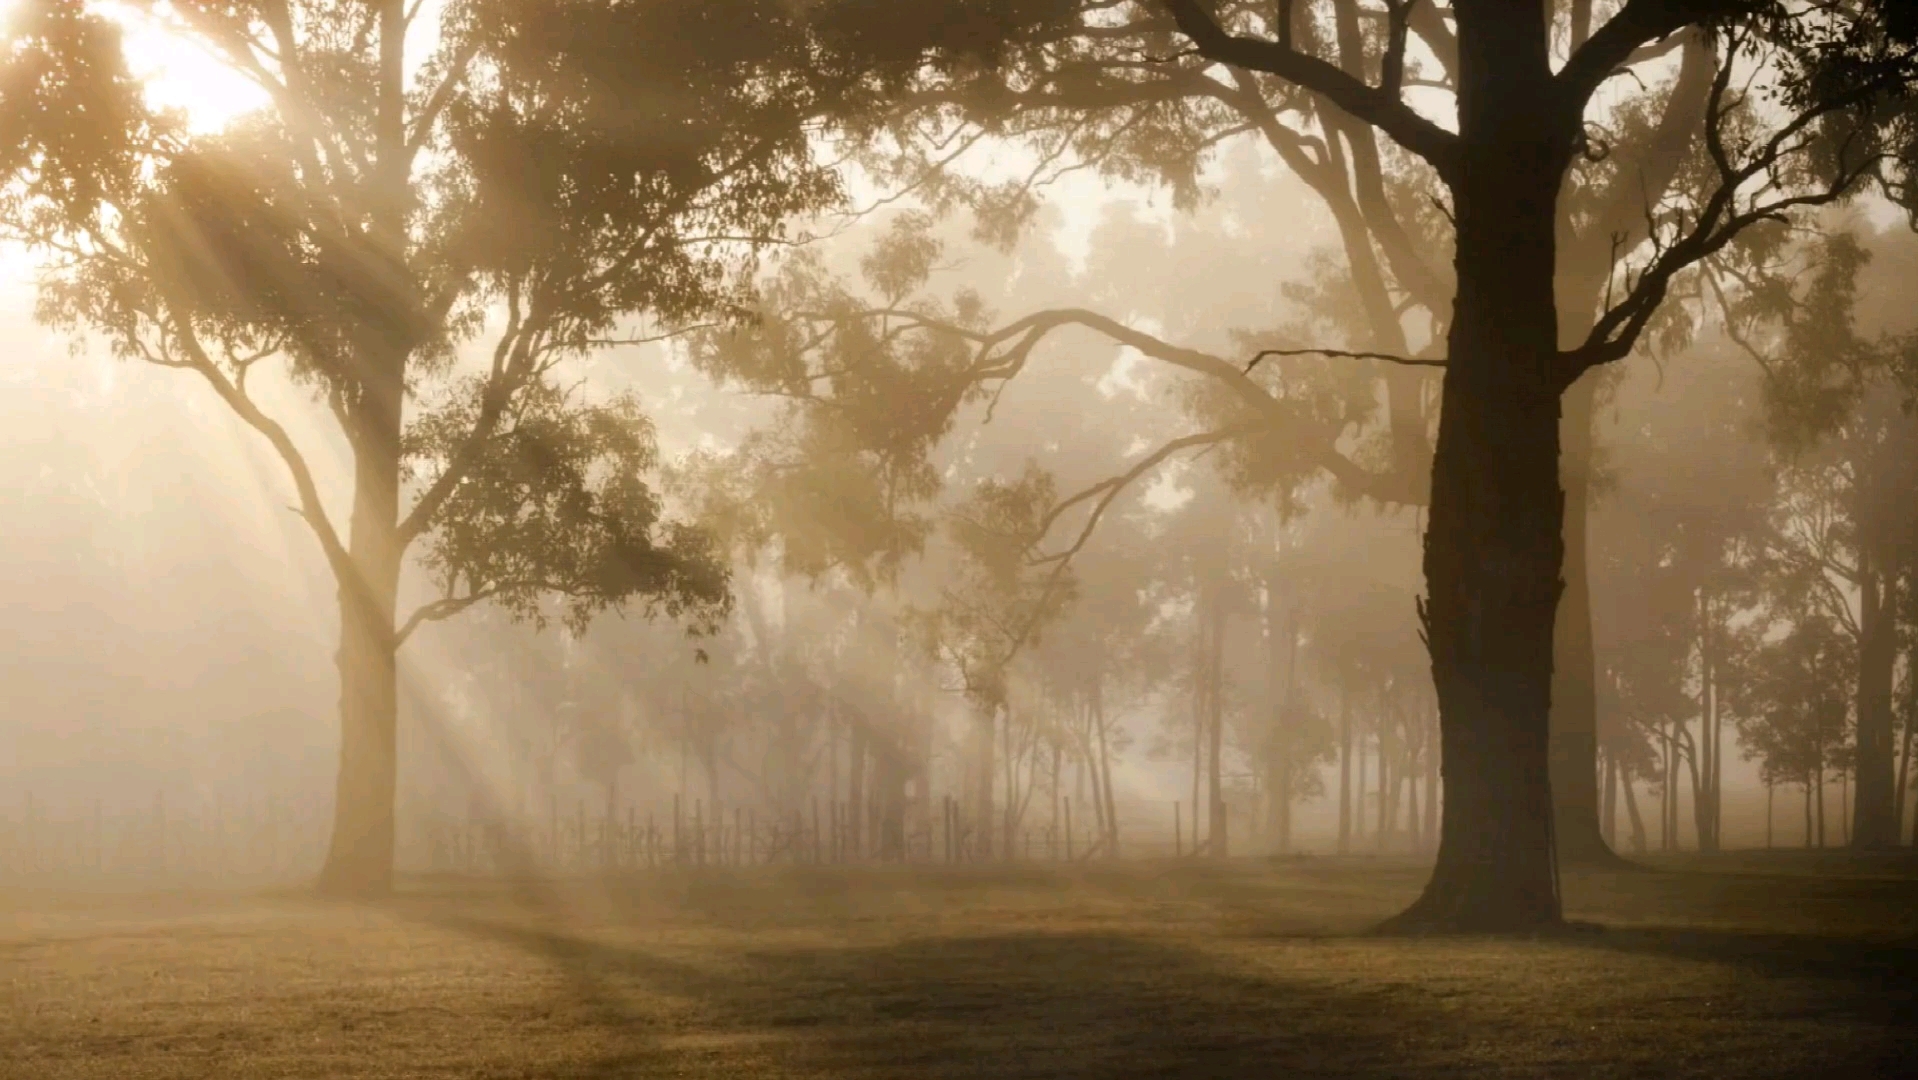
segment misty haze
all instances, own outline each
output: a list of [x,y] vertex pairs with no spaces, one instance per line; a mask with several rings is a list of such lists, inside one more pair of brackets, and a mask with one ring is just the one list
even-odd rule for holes
[[1899,0],[0,0],[0,1077],[365,1077],[1896,1076],[1918,1070],[1918,9]]

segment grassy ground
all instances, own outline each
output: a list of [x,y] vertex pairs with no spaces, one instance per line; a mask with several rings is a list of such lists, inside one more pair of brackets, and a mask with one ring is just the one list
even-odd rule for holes
[[1918,871],[1910,862],[1747,856],[1664,866],[1659,873],[1568,877],[1567,908],[1605,929],[1548,940],[1387,940],[1357,934],[1415,894],[1423,871],[1391,860],[1146,864],[1087,869],[771,871],[656,877],[605,888],[427,882],[376,908],[323,904],[295,895],[64,896],[0,890],[0,1077],[780,1077],[1781,1076],[1886,1076],[1918,1074]]

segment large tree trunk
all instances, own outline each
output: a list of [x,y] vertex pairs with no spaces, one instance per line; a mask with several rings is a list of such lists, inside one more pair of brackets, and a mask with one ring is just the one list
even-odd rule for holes
[[[1626,865],[1605,840],[1600,828],[1597,771],[1596,667],[1589,581],[1588,522],[1596,398],[1601,373],[1593,370],[1575,383],[1564,395],[1562,427],[1563,455],[1560,471],[1564,492],[1564,592],[1556,618],[1551,725],[1551,780],[1560,864],[1617,869]],[[1562,328],[1561,336],[1582,338],[1592,319],[1570,316],[1580,325]]]
[[1896,653],[1896,637],[1892,605],[1886,602],[1884,578],[1867,562],[1861,577],[1859,663],[1856,702],[1856,774],[1851,842],[1857,848],[1883,848],[1898,845],[1900,829],[1894,775],[1895,759],[1892,693]]
[[1556,199],[1572,136],[1555,111],[1545,6],[1462,1],[1454,5],[1459,21],[1459,157],[1449,181],[1455,205],[1457,294],[1451,325],[1424,560],[1427,589],[1426,626],[1439,705],[1446,794],[1438,857],[1423,895],[1387,928],[1458,931],[1526,931],[1561,923],[1549,766],[1554,627],[1562,587],[1564,498],[1559,475],[1562,378],[1554,291]]
[[395,855],[397,756],[397,651],[395,643],[395,612],[401,560],[397,533],[400,462],[398,399],[394,393],[386,411],[367,404],[363,418],[355,447],[355,499],[350,536],[351,571],[337,588],[341,619],[337,664],[340,678],[341,747],[332,837],[318,882],[318,889],[329,896],[379,896],[391,890]]

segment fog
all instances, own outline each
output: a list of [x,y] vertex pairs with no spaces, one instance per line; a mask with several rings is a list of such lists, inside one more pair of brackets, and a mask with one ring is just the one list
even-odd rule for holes
[[[321,854],[338,753],[337,608],[323,558],[296,514],[284,470],[259,439],[190,379],[110,356],[98,341],[37,327],[30,315],[32,284],[18,271],[9,283],[4,431],[7,702],[4,765],[14,836],[30,814],[74,850],[38,855],[40,873],[91,871],[96,813],[133,832],[159,813],[259,830],[271,811],[295,817],[299,836],[260,870],[297,877]],[[656,691],[665,682],[722,697],[736,678],[634,614],[605,616],[579,637],[559,626],[538,630],[481,609],[408,642],[403,677],[402,851],[413,870],[434,866],[433,832],[505,812],[531,833],[551,834],[552,806],[603,808],[606,790],[559,754],[544,776],[523,748],[567,737],[573,708],[603,709],[632,758],[615,780],[621,804],[665,817],[673,795],[763,806],[765,778],[722,767],[716,783],[686,776],[687,724],[713,723],[724,755],[753,753],[769,724],[765,703],[736,697],[711,718],[683,719]],[[1287,293],[1310,284],[1334,232],[1322,209],[1241,141],[1220,153],[1202,206],[1170,214],[1141,190],[1079,182],[1006,253],[982,246],[957,225],[940,228],[948,248],[927,290],[980,289],[995,310],[1092,308],[1159,337],[1230,355],[1234,333],[1301,317]],[[1655,547],[1661,523],[1632,516],[1650,498],[1666,513],[1712,515],[1723,493],[1708,476],[1672,483],[1701,459],[1726,458],[1756,476],[1767,472],[1760,362],[1709,332],[1674,355],[1634,358],[1611,379],[1600,443],[1608,479],[1594,502],[1595,558],[1629,576],[1644,570],[1604,541],[1623,532]],[[946,478],[1008,477],[1032,460],[1055,475],[1062,495],[1092,484],[1180,428],[1180,385],[1136,351],[1082,332],[1047,339],[992,409],[968,406],[937,456]],[[1112,723],[1115,801],[1134,849],[1172,848],[1174,801],[1190,823],[1190,608],[1176,569],[1126,550],[1126,536],[1096,534],[1083,557],[1113,563],[1100,588],[1152,595],[1148,634],[1161,654]],[[1407,646],[1419,580],[1416,514],[1335,502],[1310,485],[1285,528],[1309,561],[1293,580],[1314,596],[1389,591],[1368,625],[1343,625],[1336,600],[1306,637],[1375,651],[1404,678],[1428,686]],[[596,386],[637,391],[658,425],[663,459],[730,453],[777,416],[766,398],[714,383],[670,347],[645,345],[596,355],[584,375]],[[1134,535],[1178,536],[1194,514],[1229,515],[1257,531],[1234,556],[1252,567],[1284,546],[1275,509],[1221,486],[1214,465],[1198,457],[1172,460],[1128,491]],[[1917,248],[1888,214],[1835,219],[1874,250],[1858,284],[1859,324],[1873,332],[1908,332]],[[1233,695],[1231,774],[1252,785],[1268,659],[1258,619],[1236,617],[1224,681]],[[749,556],[735,566],[737,587],[779,623],[782,603],[838,603],[841,619],[875,601],[830,574],[818,581]],[[1766,794],[1759,757],[1734,732],[1724,775],[1722,846],[1764,846]],[[965,703],[935,670],[897,689],[926,710],[935,729],[930,791],[955,791]],[[1337,850],[1337,750],[1312,766],[1312,791],[1294,810],[1296,851]],[[842,228],[812,249],[827,265],[849,269],[889,220],[883,213]],[[1601,604],[1597,656],[1630,649],[1639,612]],[[1248,787],[1233,796],[1251,851],[1273,848],[1261,795]],[[746,653],[779,650],[737,614],[719,639]],[[315,426],[316,462],[341,486],[344,453]],[[1803,843],[1797,816],[1774,808],[1774,843]],[[1315,696],[1328,713],[1336,675],[1314,672]],[[1834,844],[1843,803],[1835,777],[1826,793]],[[1615,700],[1601,722],[1625,729],[1640,722]],[[155,872],[146,857],[107,863],[134,877]],[[1657,774],[1634,778],[1649,806],[1664,788]],[[830,766],[815,762],[810,784],[829,795]],[[583,679],[597,704],[574,707]],[[1398,835],[1388,845],[1414,851],[1418,837]],[[1697,845],[1688,820],[1678,844]]]
[[[1,1057],[43,1074],[203,1075],[202,1064],[306,1074],[1183,1075],[1214,1045],[1220,1075],[1561,1071],[1570,1059],[1631,1075],[1665,1071],[1676,1030],[1722,1032],[1742,1074],[1885,1073],[1913,1049],[1884,1017],[1877,941],[1910,941],[1918,803],[1918,27],[1902,5],[1569,0],[1523,14],[1477,0],[941,0],[881,6],[844,0],[275,0],[0,4],[0,915]],[[1830,1011],[1801,1039],[1774,1021],[1814,981]]]

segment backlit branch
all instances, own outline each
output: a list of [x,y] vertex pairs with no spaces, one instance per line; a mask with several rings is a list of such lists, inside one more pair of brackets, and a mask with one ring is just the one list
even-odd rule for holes
[[1374,87],[1326,61],[1294,49],[1288,44],[1230,33],[1196,0],[1161,0],[1181,30],[1208,60],[1271,74],[1320,95],[1340,109],[1381,130],[1411,152],[1423,158],[1448,180],[1454,176],[1458,137],[1417,113],[1398,96],[1396,88]]

